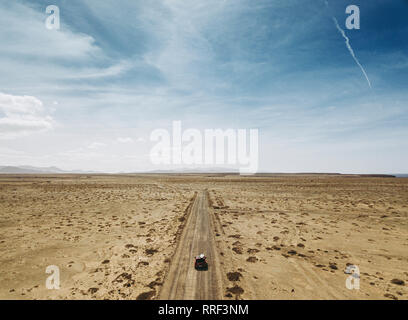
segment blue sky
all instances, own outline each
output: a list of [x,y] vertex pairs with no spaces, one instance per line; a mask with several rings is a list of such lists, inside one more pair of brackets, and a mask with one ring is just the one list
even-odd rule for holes
[[[28,1],[18,0],[0,3],[0,165],[55,165],[65,169],[79,169],[107,171],[132,171],[154,169],[149,159],[150,131],[159,128],[170,128],[172,120],[181,120],[184,128],[258,128],[260,132],[260,170],[276,172],[350,172],[373,173],[408,172],[408,89],[408,22],[408,0],[342,1],[325,1],[281,0],[227,0],[187,1],[183,0],[141,1],[110,1],[82,0]],[[51,4],[58,5],[61,17],[61,30],[48,30],[45,26],[45,8]],[[351,4],[359,5],[361,13],[361,30],[347,30],[345,8]],[[333,21],[334,16],[345,31],[356,56],[371,82],[370,88],[361,70],[353,59]]]

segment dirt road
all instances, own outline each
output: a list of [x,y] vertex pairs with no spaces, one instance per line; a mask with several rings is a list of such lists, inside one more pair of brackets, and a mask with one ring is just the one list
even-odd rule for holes
[[[173,299],[177,300],[204,299],[210,300],[215,299],[220,299],[222,290],[221,286],[222,282],[218,258],[215,245],[212,223],[209,213],[207,195],[206,191],[200,191],[197,196],[181,236],[168,273],[166,277],[158,299]],[[208,271],[197,271],[194,267],[194,257],[201,253],[204,253],[209,263],[209,267]]]

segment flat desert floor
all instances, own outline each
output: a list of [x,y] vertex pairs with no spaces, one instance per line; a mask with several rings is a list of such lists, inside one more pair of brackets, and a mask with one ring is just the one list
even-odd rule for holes
[[[7,299],[302,299],[408,299],[408,179],[326,175],[286,175],[243,177],[236,175],[0,175],[0,299]],[[46,267],[58,266],[60,273],[60,289],[46,289]],[[347,268],[351,265],[357,266],[359,273],[359,289],[346,288]],[[208,255],[209,271],[194,271],[193,258],[202,251]]]

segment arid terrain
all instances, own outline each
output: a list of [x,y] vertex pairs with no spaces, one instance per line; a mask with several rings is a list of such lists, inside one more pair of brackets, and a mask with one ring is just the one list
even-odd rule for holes
[[[245,177],[217,174],[183,175],[15,175],[0,175],[0,299],[9,299],[408,299],[408,178],[400,178],[324,175],[278,175]],[[45,271],[49,265],[59,266],[61,279],[59,291],[47,289],[45,283],[48,275]],[[346,288],[346,279],[351,275],[344,273],[348,265],[358,266],[360,274],[360,290]],[[195,271],[193,264],[195,255],[203,252],[208,256],[209,271]]]

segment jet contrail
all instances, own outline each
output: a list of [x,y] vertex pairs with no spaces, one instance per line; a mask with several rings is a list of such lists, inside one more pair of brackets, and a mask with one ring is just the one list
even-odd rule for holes
[[[370,88],[371,90],[371,83],[366,72],[365,71],[363,67],[360,63],[356,57],[354,52],[350,44],[350,43],[349,39],[345,33],[345,31],[340,27],[338,22],[337,19],[333,16],[332,18],[337,29],[343,37],[345,40],[346,45],[351,55],[363,73],[365,77]],[[326,7],[329,8],[329,4],[327,0],[324,0]]]
[[370,88],[372,88],[371,85],[371,83],[366,72],[365,71],[363,67],[360,63],[356,57],[354,52],[350,44],[350,43],[349,39],[345,33],[345,31],[340,27],[336,18],[334,17],[333,16],[333,20],[334,22],[336,27],[341,34],[345,40],[346,45],[351,55],[355,61],[358,66],[359,66],[365,77],[367,81]]

